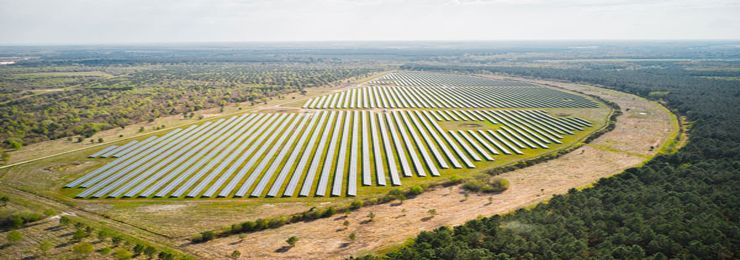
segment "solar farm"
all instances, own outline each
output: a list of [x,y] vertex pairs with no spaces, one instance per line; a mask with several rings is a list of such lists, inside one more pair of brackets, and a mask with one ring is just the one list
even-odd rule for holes
[[369,187],[394,187],[421,180],[433,180],[453,173],[489,168],[492,162],[519,160],[531,154],[562,148],[576,136],[596,130],[595,123],[577,116],[556,114],[553,109],[585,110],[598,107],[594,101],[579,95],[529,83],[459,75],[416,72],[392,72],[360,86],[309,98],[298,111],[275,113],[252,112],[209,121],[176,129],[165,134],[107,147],[89,155],[94,160],[106,160],[105,164],[67,183],[64,187],[79,190],[74,196],[78,198],[227,198],[334,197],[358,196]]

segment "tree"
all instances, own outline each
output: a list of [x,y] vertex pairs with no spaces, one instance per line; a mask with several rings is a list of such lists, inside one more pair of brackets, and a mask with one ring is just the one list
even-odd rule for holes
[[16,230],[14,230],[9,232],[8,232],[6,236],[7,236],[7,239],[10,244],[15,244],[23,239],[23,234],[20,232]]
[[237,250],[234,250],[230,255],[231,258],[233,259],[237,259],[241,256],[241,252]]
[[297,242],[298,242],[299,238],[295,236],[293,236],[289,237],[286,241],[286,242],[291,248],[294,247]]
[[349,238],[351,241],[355,241],[357,237],[355,232],[352,232],[349,236]]
[[87,242],[83,242],[76,245],[72,248],[73,252],[74,252],[79,255],[83,256],[87,256],[88,255],[94,251],[94,247],[91,243]]
[[369,222],[375,221],[374,220],[374,219],[376,215],[374,212],[369,212],[367,216],[369,218]]

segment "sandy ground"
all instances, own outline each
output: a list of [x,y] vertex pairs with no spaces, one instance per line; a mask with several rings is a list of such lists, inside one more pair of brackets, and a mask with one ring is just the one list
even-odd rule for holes
[[[588,185],[601,178],[613,175],[642,163],[657,151],[657,147],[651,151],[650,147],[666,142],[673,128],[669,111],[657,104],[633,95],[581,85],[549,82],[540,82],[599,96],[619,104],[624,114],[618,120],[617,127],[592,142],[559,158],[527,168],[500,175],[510,180],[512,186],[506,192],[495,195],[471,195],[466,198],[458,187],[444,188],[426,192],[414,199],[408,200],[401,204],[388,204],[365,207],[348,215],[289,225],[248,235],[243,239],[233,236],[214,240],[204,244],[186,245],[183,249],[200,257],[212,259],[225,258],[235,250],[240,251],[243,258],[273,259],[277,258],[332,259],[361,255],[401,243],[424,230],[431,230],[442,225],[458,225],[482,215],[503,214],[550,198],[554,195],[566,193],[568,189]],[[286,248],[285,239],[295,235],[299,240],[294,248]],[[436,209],[437,215],[430,218],[429,209]],[[367,216],[371,211],[376,215],[372,222]],[[354,242],[348,238],[351,233],[357,234]],[[350,224],[346,229],[343,224],[346,219]]]

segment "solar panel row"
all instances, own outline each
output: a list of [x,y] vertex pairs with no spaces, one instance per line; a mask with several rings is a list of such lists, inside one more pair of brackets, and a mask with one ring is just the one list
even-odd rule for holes
[[[523,154],[523,149],[546,149],[566,136],[591,126],[588,121],[574,117],[554,117],[542,110],[441,110],[437,111],[323,111],[304,114],[285,113],[247,114],[174,130],[161,137],[151,137],[143,141],[132,141],[120,147],[110,147],[97,152],[94,156],[122,156],[67,184],[66,187],[88,188],[76,196],[82,198],[117,197],[245,197],[259,197],[294,196],[299,186],[298,196],[358,196],[358,181],[362,186],[383,185],[401,185],[401,176],[440,176],[440,169],[455,168],[475,168],[475,161],[492,161],[496,155]],[[374,102],[412,105],[424,103],[409,98],[393,100],[372,100],[359,95],[373,91],[357,89],[335,99],[348,102],[354,100],[357,107]],[[495,129],[444,130],[440,122],[457,120],[479,122],[485,120],[495,125]],[[411,97],[418,95],[400,90],[383,90],[377,93],[406,93]],[[317,102],[336,102],[332,99]]]

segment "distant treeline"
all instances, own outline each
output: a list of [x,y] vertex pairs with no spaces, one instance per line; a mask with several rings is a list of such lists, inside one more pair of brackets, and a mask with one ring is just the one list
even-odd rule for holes
[[596,84],[646,97],[653,91],[669,92],[663,98],[670,107],[687,116],[692,123],[689,144],[676,154],[659,156],[642,167],[631,169],[617,176],[600,180],[593,188],[580,191],[571,190],[568,194],[555,197],[546,204],[541,204],[530,210],[519,210],[515,214],[478,219],[454,228],[443,227],[431,232],[422,232],[412,244],[384,256],[394,259],[489,259],[493,258],[554,259],[638,259],[642,258],[663,259],[737,259],[740,254],[740,152],[740,83],[696,78],[689,72],[676,69],[627,71],[532,68],[516,67],[407,65],[406,69],[442,71],[477,72],[483,71]]

